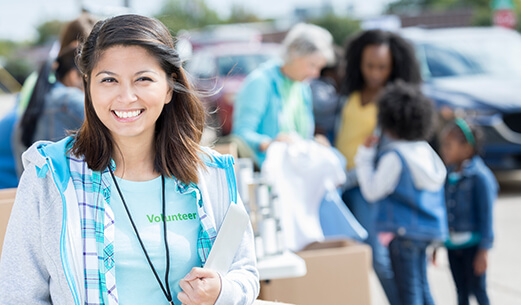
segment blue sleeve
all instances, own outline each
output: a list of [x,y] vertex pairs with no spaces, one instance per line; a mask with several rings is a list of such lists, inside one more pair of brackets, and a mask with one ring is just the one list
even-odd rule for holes
[[309,85],[305,84],[303,87],[303,99],[306,105],[311,130],[310,131],[309,138],[313,138],[314,133],[315,129],[315,123],[313,109],[313,98],[311,88]]
[[268,79],[259,75],[251,75],[246,80],[237,97],[235,102],[233,118],[233,133],[241,137],[253,150],[258,151],[259,146],[262,142],[271,140],[270,136],[258,133],[260,125],[264,119],[270,100],[271,85]]
[[477,175],[475,178],[475,184],[474,188],[478,221],[478,229],[481,236],[481,241],[479,245],[479,249],[488,249],[492,248],[494,236],[493,231],[493,204],[497,197],[498,187],[497,182],[491,173],[488,175]]

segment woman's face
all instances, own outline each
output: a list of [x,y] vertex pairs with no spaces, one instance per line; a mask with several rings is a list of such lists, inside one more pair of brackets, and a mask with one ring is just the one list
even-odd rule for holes
[[387,82],[392,71],[392,55],[389,46],[384,44],[380,45],[369,45],[364,48],[362,52],[361,66],[361,70],[365,85],[366,88],[376,90],[383,88]]
[[131,140],[138,140],[148,143],[153,139],[156,121],[161,113],[165,104],[169,103],[172,97],[172,91],[168,84],[166,74],[156,59],[143,48],[138,46],[114,46],[104,51],[98,62],[91,73],[90,92],[93,106],[98,117],[101,121],[110,131],[116,142]]
[[320,54],[321,53],[316,52],[308,55],[300,56],[296,56],[288,62],[287,62],[283,68],[288,77],[295,81],[303,81],[307,79],[313,78],[317,78],[320,74],[321,69],[326,65],[327,61],[325,57]]

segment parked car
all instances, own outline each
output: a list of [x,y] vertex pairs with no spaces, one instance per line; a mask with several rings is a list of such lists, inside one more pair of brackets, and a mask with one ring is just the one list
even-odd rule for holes
[[222,44],[209,46],[196,50],[191,59],[188,61],[186,69],[195,79],[196,88],[203,92],[203,100],[208,109],[213,114],[210,124],[214,127],[218,127],[221,135],[228,135],[231,131],[232,125],[233,105],[236,94],[240,89],[245,77],[262,63],[271,59],[279,58],[281,49],[280,44],[270,43],[238,43],[230,44]]
[[431,29],[403,29],[400,33],[414,44],[424,80],[424,93],[433,99],[438,109],[448,110],[456,115],[461,116],[480,126],[484,134],[484,145],[483,150],[485,162],[493,169],[498,170],[521,169],[521,35],[516,31],[495,27],[477,28]]

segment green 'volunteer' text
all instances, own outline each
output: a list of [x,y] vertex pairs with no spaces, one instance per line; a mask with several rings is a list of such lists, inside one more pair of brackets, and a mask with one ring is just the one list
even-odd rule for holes
[[176,221],[191,220],[196,219],[196,217],[197,213],[193,213],[183,214],[179,213],[176,215],[169,215],[165,218],[163,214],[159,215],[153,215],[155,214],[147,215],[147,217],[150,222],[151,223],[155,222],[168,221]]

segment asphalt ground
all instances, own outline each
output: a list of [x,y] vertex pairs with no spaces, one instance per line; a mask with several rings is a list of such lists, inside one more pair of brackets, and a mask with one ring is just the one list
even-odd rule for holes
[[[504,305],[521,305],[521,240],[520,236],[521,230],[521,171],[506,172],[495,173],[500,183],[501,191],[494,208],[494,224],[495,240],[494,247],[489,254],[489,266],[487,272],[487,278],[488,292],[491,304]],[[445,305],[456,305],[457,301],[455,287],[449,267],[446,250],[438,251],[436,266],[430,264],[428,268],[428,274],[431,291],[436,304]],[[371,287],[372,305],[384,305],[388,303],[374,272],[371,278]],[[472,299],[471,304],[476,305],[476,301]]]

